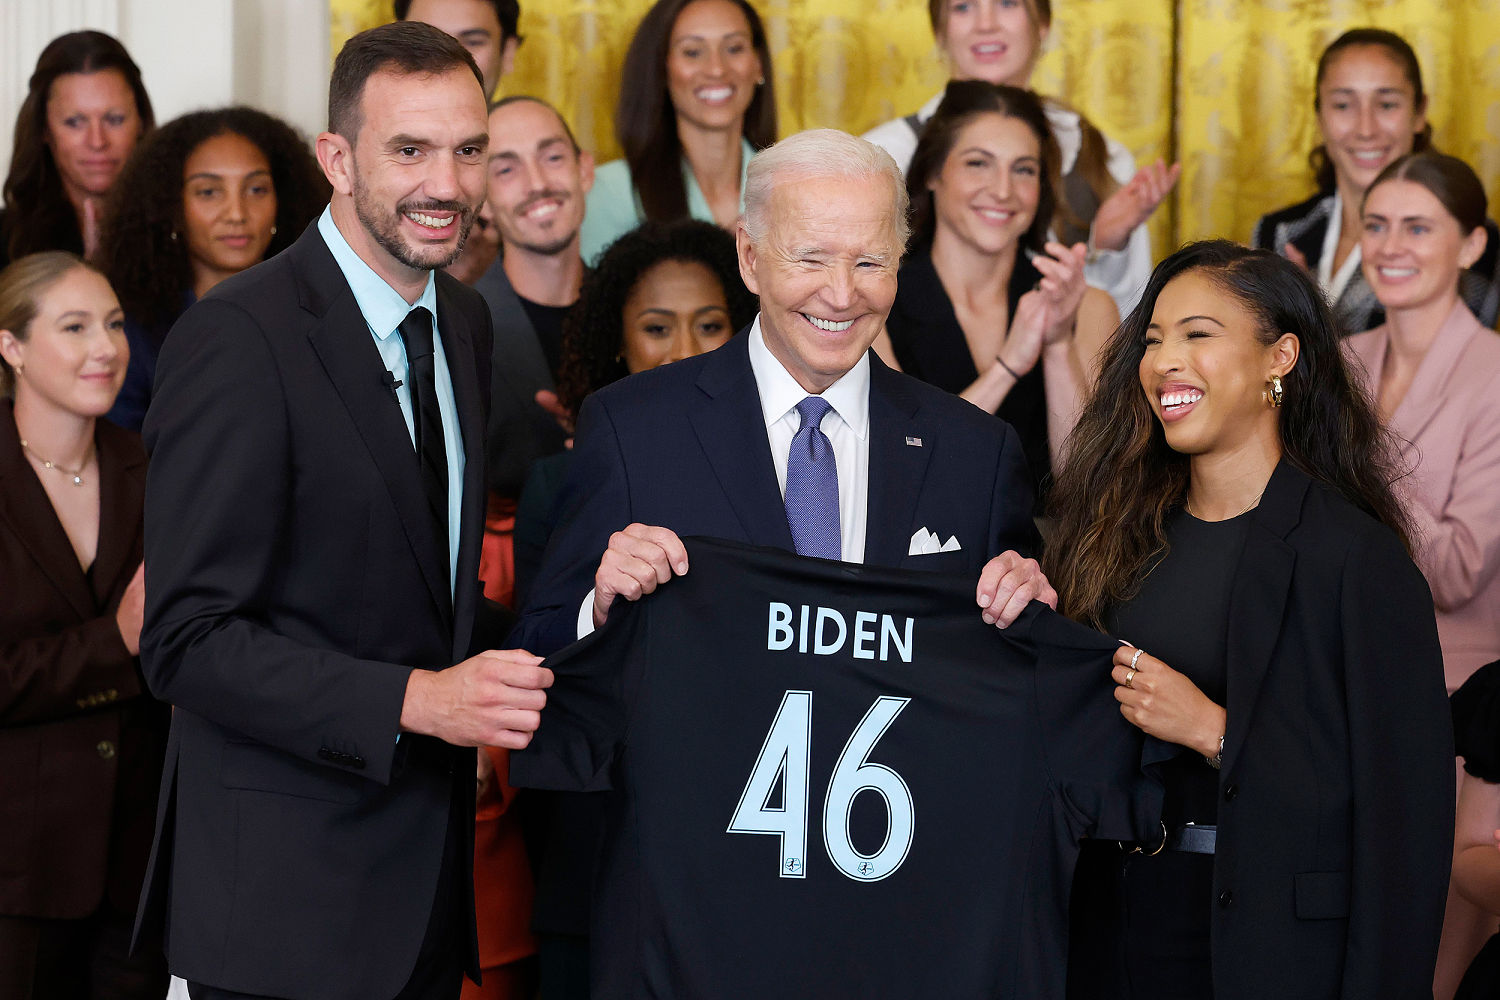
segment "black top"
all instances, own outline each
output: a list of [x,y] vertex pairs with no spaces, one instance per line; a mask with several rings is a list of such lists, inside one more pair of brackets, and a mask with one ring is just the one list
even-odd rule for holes
[[[932,262],[929,246],[909,253],[899,272],[897,295],[886,325],[898,363],[906,373],[956,395],[980,377],[957,316]],[[1017,431],[1039,496],[1051,470],[1043,373],[1040,361],[1013,386],[996,412]],[[1041,276],[1025,253],[1018,253],[1008,289],[1007,315],[1013,319],[1020,296],[1035,287]]]
[[1464,759],[1465,770],[1482,780],[1493,783],[1500,782],[1500,660],[1478,669],[1450,698],[1457,754]]
[[[1204,522],[1180,509],[1170,514],[1165,527],[1169,552],[1148,572],[1135,598],[1110,610],[1105,619],[1110,631],[1187,676],[1208,697],[1220,706],[1226,704],[1226,640],[1231,589],[1250,523],[1248,513],[1220,522]],[[1215,824],[1217,809],[1218,773],[1198,754],[1187,750],[1162,769],[1167,791],[1162,818],[1169,830],[1186,823]]]
[[562,352],[562,329],[564,320],[572,306],[557,307],[536,303],[518,294],[517,298],[525,311],[539,342],[554,380],[559,376]]
[[691,571],[638,602],[617,602],[606,627],[547,661],[557,678],[531,746],[511,756],[511,782],[520,787],[608,791],[608,826],[595,888],[592,953],[595,996],[711,997],[1061,997],[1067,883],[1080,836],[1130,837],[1155,829],[1160,790],[1143,769],[1143,737],[1119,715],[1108,673],[1116,642],[1034,603],[1005,631],[982,623],[968,577],[845,564],[689,537]]

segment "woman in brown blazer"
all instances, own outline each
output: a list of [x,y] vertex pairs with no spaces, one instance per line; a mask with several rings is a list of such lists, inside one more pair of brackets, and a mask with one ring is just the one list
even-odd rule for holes
[[119,305],[105,278],[69,253],[53,252],[25,256],[0,272],[0,387],[10,399],[0,399],[0,775],[0,995],[9,998],[160,998],[167,984],[159,949],[128,955],[131,928],[149,846],[169,710],[149,697],[137,661],[143,607],[142,526],[145,456],[137,436],[97,418],[110,408],[123,379],[128,355]]

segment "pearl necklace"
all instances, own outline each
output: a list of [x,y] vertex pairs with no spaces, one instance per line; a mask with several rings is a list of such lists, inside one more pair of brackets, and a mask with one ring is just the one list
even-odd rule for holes
[[87,457],[84,463],[74,471],[44,458],[31,449],[26,439],[20,439],[20,444],[23,450],[42,465],[45,469],[58,471],[70,477],[74,486],[79,487],[85,486],[85,482],[81,474],[87,467],[89,459]]

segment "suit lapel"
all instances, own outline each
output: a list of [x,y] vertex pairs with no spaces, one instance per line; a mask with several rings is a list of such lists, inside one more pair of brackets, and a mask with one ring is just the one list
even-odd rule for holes
[[526,311],[504,272],[501,259],[497,258],[489,269],[473,287],[484,297],[494,319],[493,328],[494,344],[493,357],[496,367],[507,381],[521,387],[535,385],[553,389],[553,379],[539,340]]
[[453,387],[464,457],[463,489],[460,519],[460,542],[455,570],[454,602],[457,622],[464,623],[463,634],[455,634],[455,656],[461,658],[466,654],[469,641],[467,626],[473,619],[472,603],[478,599],[471,582],[478,579],[479,547],[476,543],[482,534],[486,495],[483,480],[485,431],[480,388],[476,374],[474,336],[461,310],[456,307],[451,290],[440,278],[437,283],[438,325]]
[[1258,695],[1282,627],[1295,561],[1295,552],[1285,539],[1298,522],[1304,498],[1312,481],[1283,458],[1278,465],[1254,514],[1232,586],[1227,631],[1227,727],[1224,750],[1226,768],[1232,765],[1248,731]]
[[93,618],[97,613],[83,570],[45,490],[33,472],[21,448],[10,402],[6,401],[0,408],[0,517],[31,555],[42,572],[82,620]]
[[918,403],[889,368],[871,351],[869,355],[871,374],[870,398],[868,490],[864,563],[892,567],[899,566],[908,553],[910,540],[906,532],[913,522],[929,459],[936,444],[936,431],[917,420]]
[[[1405,441],[1415,441],[1437,413],[1447,398],[1447,390],[1476,334],[1490,335],[1474,319],[1462,301],[1457,300],[1422,359],[1412,383],[1390,422],[1391,429]],[[1372,371],[1373,391],[1378,391],[1378,381],[1390,335],[1388,331],[1381,348],[1380,367]]]
[[749,360],[747,332],[743,331],[711,355],[697,383],[704,396],[690,413],[690,420],[727,500],[751,544],[795,550],[772,460],[764,417]]
[[291,269],[298,281],[301,306],[317,319],[308,337],[385,483],[434,602],[445,622],[452,621],[448,572],[438,557],[443,551],[434,533],[410,436],[402,412],[382,378],[384,366],[366,322],[349,287],[314,223],[288,252],[297,254],[299,264]]
[[101,504],[99,537],[92,577],[96,596],[102,604],[124,571],[134,572],[134,567],[125,565],[132,553],[143,514],[145,460],[143,454],[132,450],[126,453],[108,443],[119,432],[112,428],[101,427],[96,433],[100,467],[100,496]]

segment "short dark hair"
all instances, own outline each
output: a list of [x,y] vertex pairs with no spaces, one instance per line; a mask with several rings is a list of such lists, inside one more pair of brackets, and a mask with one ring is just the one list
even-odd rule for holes
[[57,247],[59,234],[77,228],[76,215],[64,192],[62,182],[47,139],[47,108],[52,85],[60,75],[87,74],[110,70],[119,71],[132,91],[143,138],[154,126],[153,109],[136,64],[119,40],[102,32],[87,30],[64,34],[50,41],[40,54],[15,123],[12,160],[3,188],[8,238],[7,255],[13,259],[34,252]]
[[399,21],[366,30],[349,39],[337,56],[330,80],[328,122],[329,131],[342,136],[353,144],[362,125],[361,99],[367,80],[376,73],[389,68],[406,75],[442,73],[466,67],[483,89],[483,77],[471,55],[457,40],[441,30],[421,22]]
[[[1337,55],[1347,49],[1359,47],[1381,48],[1400,66],[1413,91],[1414,106],[1417,111],[1425,111],[1427,101],[1418,57],[1407,41],[1399,35],[1383,29],[1364,27],[1347,30],[1331,42],[1320,55],[1315,75],[1314,110],[1321,111],[1319,90],[1329,68]],[[1313,169],[1319,190],[1331,194],[1336,182],[1334,167],[1323,144],[1319,144],[1309,155],[1309,164]],[[1432,146],[1432,127],[1428,121],[1422,131],[1414,136],[1413,152],[1423,152]]]
[[582,150],[567,120],[557,108],[547,101],[540,98],[528,95],[510,95],[495,101],[490,107],[490,113],[512,104],[523,102],[530,102],[541,106],[554,114],[558,120],[575,154],[581,154]]
[[924,125],[906,175],[913,246],[929,244],[934,236],[936,215],[934,197],[927,185],[940,173],[962,129],[982,114],[993,113],[1019,120],[1028,127],[1038,141],[1041,162],[1040,195],[1034,220],[1021,239],[1022,246],[1041,252],[1056,209],[1061,157],[1040,99],[1032,91],[978,80],[950,81],[938,108]]
[[[520,8],[518,0],[486,0],[494,8],[501,30],[501,43],[513,38],[520,42],[522,38],[518,31]],[[394,16],[399,21],[407,20],[412,0],[395,0],[393,7]]]
[[1487,214],[1487,198],[1483,185],[1471,167],[1461,159],[1431,150],[1407,154],[1394,161],[1380,172],[1367,190],[1361,205],[1362,212],[1370,193],[1381,184],[1393,180],[1406,180],[1420,185],[1432,194],[1458,223],[1464,236],[1484,226]]

